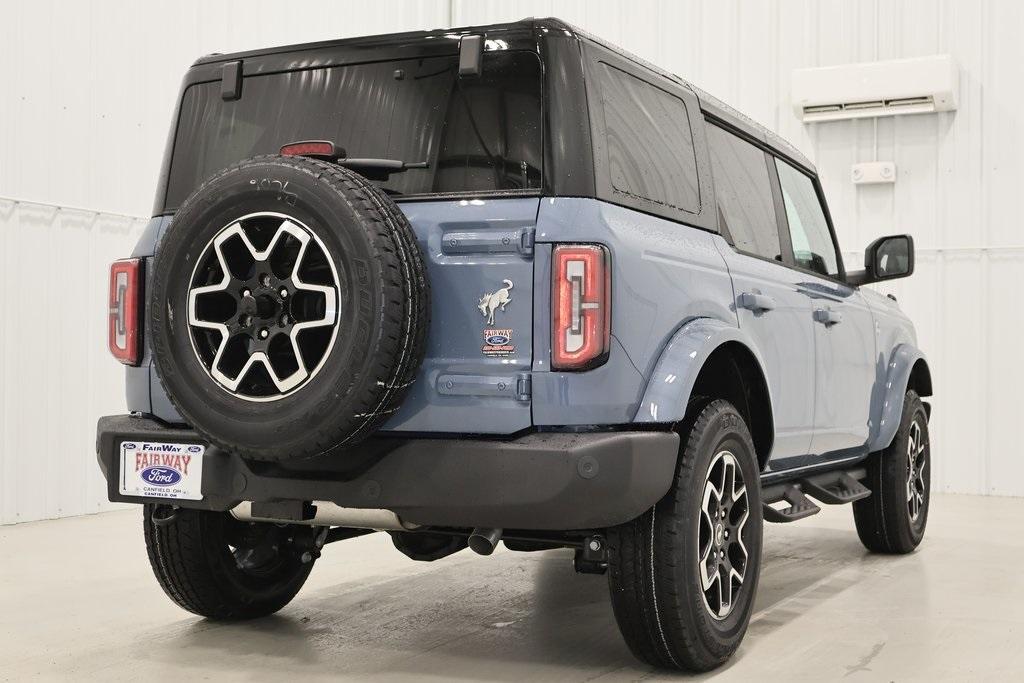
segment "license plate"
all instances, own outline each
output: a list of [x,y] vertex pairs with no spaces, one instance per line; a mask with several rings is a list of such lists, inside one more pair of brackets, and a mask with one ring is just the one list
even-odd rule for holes
[[201,500],[202,465],[205,447],[201,445],[152,442],[138,442],[122,441],[120,447],[121,454],[119,491],[123,495],[171,499]]

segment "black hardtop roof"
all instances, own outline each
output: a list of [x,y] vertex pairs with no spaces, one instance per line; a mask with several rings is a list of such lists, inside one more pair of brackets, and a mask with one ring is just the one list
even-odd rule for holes
[[493,32],[516,32],[531,33],[544,27],[562,29],[572,31],[572,27],[563,21],[556,19],[541,19],[527,18],[518,21],[477,26],[469,26],[371,35],[273,47],[224,54],[216,53],[204,56],[195,61],[193,65],[198,65],[277,54],[341,47],[364,47],[393,44],[415,43],[420,41],[459,37],[463,35]]
[[700,102],[702,111],[751,137],[760,141],[815,174],[815,168],[808,158],[795,147],[766,127],[688,81],[568,22],[554,17],[538,18],[532,17],[513,22],[374,35],[289,45],[223,54],[215,53],[196,59],[193,67],[265,56],[335,48],[368,48],[385,45],[408,44],[441,39],[455,39],[467,34],[490,33],[522,34],[523,36],[557,30],[567,36],[594,43],[658,75],[694,92]]

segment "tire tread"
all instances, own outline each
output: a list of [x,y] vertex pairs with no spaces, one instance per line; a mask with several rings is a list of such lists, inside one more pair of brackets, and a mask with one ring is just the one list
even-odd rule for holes
[[[693,504],[688,492],[695,477],[704,475],[695,471],[701,438],[726,411],[737,417],[750,454],[754,452],[751,438],[738,413],[727,401],[703,399],[692,404],[687,417],[679,428],[684,438],[673,484],[662,500],[645,514],[627,523],[608,530],[609,582],[613,608],[620,630],[629,648],[639,660],[660,668],[706,671],[721,665],[732,653],[745,631],[747,614],[734,644],[714,647],[700,631],[699,622],[692,618],[693,605],[689,603],[680,583],[683,572],[679,561],[682,556],[682,544],[691,540],[689,535],[678,531],[691,518]],[[751,569],[756,573],[759,563],[758,558],[752,558]],[[750,514],[759,514],[759,506]],[[756,590],[756,578],[751,586]]]
[[171,600],[187,611],[209,618],[228,620],[255,618],[275,613],[291,601],[302,586],[312,565],[305,566],[286,589],[267,596],[242,596],[225,580],[223,569],[211,560],[211,553],[217,550],[211,546],[220,540],[212,527],[214,513],[202,511],[179,509],[173,522],[159,526],[153,523],[152,514],[155,506],[147,504],[144,508],[144,537],[149,561],[158,583]]

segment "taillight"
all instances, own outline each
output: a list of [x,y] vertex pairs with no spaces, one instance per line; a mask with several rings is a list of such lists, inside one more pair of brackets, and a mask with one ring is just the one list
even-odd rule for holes
[[606,359],[609,349],[611,292],[609,255],[606,248],[596,245],[567,244],[556,246],[553,251],[552,290],[553,317],[552,322],[552,368],[556,370],[580,370],[598,365]]
[[139,361],[140,342],[139,317],[140,310],[141,268],[139,259],[127,259],[114,262],[110,267],[108,329],[108,345],[111,353],[120,362],[129,365],[137,365]]

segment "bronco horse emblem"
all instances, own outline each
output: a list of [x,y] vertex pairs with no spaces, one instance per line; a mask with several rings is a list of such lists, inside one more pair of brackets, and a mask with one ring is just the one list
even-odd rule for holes
[[495,311],[499,309],[503,311],[511,299],[509,292],[513,287],[513,282],[507,278],[502,281],[506,286],[492,293],[486,294],[480,298],[478,305],[481,314],[487,317],[487,325],[495,325],[494,319]]

